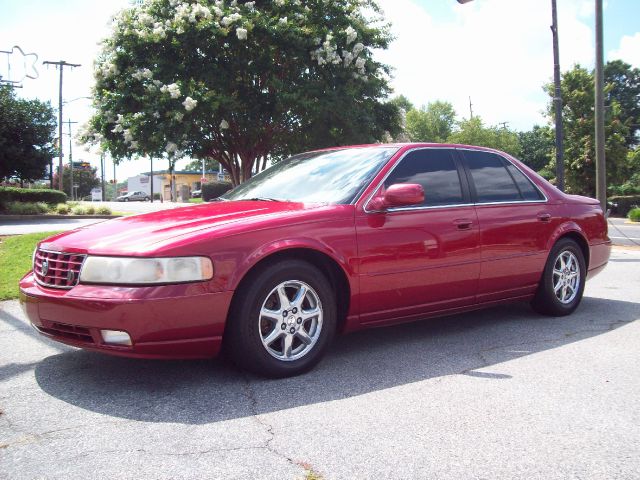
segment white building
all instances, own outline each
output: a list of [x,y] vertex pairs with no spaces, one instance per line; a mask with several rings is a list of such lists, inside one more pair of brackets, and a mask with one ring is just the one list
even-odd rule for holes
[[[145,174],[141,174],[136,176],[128,178],[127,183],[127,192],[140,191],[147,193],[145,194],[151,195],[151,187],[150,176]],[[162,187],[163,183],[164,175],[153,175],[153,190],[154,194],[162,192]]]

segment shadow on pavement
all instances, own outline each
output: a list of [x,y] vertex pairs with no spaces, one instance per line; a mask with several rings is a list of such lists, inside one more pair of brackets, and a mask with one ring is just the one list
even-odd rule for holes
[[[492,365],[596,336],[638,319],[638,303],[585,297],[579,310],[569,317],[559,318],[540,317],[525,304],[514,304],[477,312],[398,326],[365,331],[339,337],[318,367],[306,375],[288,379],[268,380],[240,372],[226,361],[150,361],[126,359],[77,350],[71,350],[45,358],[35,368],[36,381],[45,392],[56,398],[80,408],[111,416],[147,422],[171,422],[189,424],[203,424],[346,398],[446,375],[465,374],[487,381],[509,381],[511,375],[491,372]],[[552,365],[548,375],[554,375]]]

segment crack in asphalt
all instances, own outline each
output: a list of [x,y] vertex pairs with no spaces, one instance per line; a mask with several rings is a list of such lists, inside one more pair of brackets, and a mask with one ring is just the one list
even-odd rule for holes
[[292,466],[302,468],[308,473],[308,469],[303,464],[303,462],[297,461],[276,449],[271,443],[275,440],[276,434],[274,431],[274,427],[261,417],[258,411],[258,403],[249,377],[244,372],[240,372],[244,381],[243,388],[245,397],[248,399],[250,408],[251,416],[259,425],[263,427],[269,436],[269,437],[265,443],[261,448],[265,449],[278,457],[283,459]]

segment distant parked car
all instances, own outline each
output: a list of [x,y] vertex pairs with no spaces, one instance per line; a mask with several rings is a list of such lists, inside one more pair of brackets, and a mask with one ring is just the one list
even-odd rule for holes
[[191,193],[191,197],[194,198],[201,198],[202,194],[202,190],[200,189],[196,190],[195,190]]
[[139,191],[134,191],[118,197],[116,200],[120,202],[139,201],[149,201],[150,197],[145,192]]

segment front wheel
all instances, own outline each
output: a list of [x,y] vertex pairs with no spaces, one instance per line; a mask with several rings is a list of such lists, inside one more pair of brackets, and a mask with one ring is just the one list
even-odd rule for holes
[[233,305],[225,337],[228,352],[238,365],[254,372],[271,377],[281,377],[297,375],[310,369],[319,362],[335,332],[336,324],[336,305],[334,292],[323,273],[308,263],[296,260],[287,260],[262,269],[242,284]]
[[582,251],[575,241],[568,239],[561,239],[555,244],[550,253],[537,291],[532,303],[533,308],[540,313],[553,316],[563,316],[572,313],[578,306],[582,298],[586,279],[586,264]]

